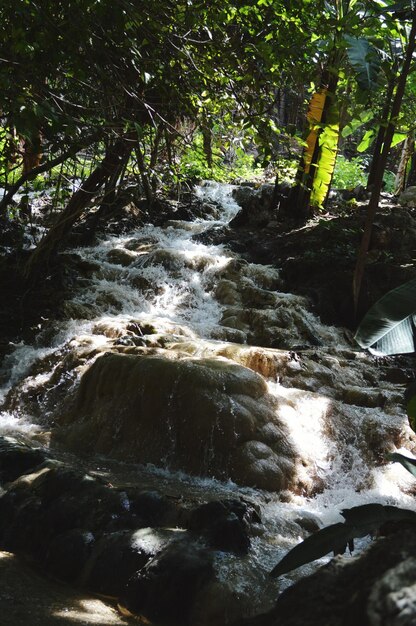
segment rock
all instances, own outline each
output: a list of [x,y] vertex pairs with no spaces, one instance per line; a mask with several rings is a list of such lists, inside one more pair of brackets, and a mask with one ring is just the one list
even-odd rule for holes
[[94,534],[86,530],[76,528],[63,533],[57,536],[51,541],[46,554],[45,563],[45,567],[48,572],[55,577],[66,582],[77,582],[80,577],[82,572],[91,553],[95,540]]
[[367,612],[371,626],[414,626],[416,619],[416,557],[410,556],[394,567],[388,570],[375,584],[369,597]]
[[282,593],[272,611],[263,615],[234,623],[233,626],[311,626],[329,625],[336,626],[410,626],[416,623],[415,583],[416,565],[414,554],[416,547],[416,529],[412,527],[378,540],[364,553],[354,558],[336,557],[327,565],[322,567],[312,575],[301,580]]
[[137,615],[151,622],[173,626],[193,626],[190,620],[195,599],[200,591],[208,584],[213,577],[213,568],[212,557],[208,551],[197,544],[177,541],[171,544],[138,572],[130,578],[126,587],[120,598],[119,603],[122,610]]
[[112,263],[125,267],[131,265],[137,258],[136,254],[125,249],[115,248],[108,252],[107,256],[107,260]]
[[45,461],[48,457],[47,452],[40,448],[34,448],[28,445],[19,442],[11,437],[0,437],[0,483],[11,482],[21,475],[35,468]]
[[142,491],[136,492],[128,489],[128,493],[130,504],[130,509],[131,513],[136,514],[142,521],[142,527],[151,526],[155,527],[172,526],[176,524],[178,514],[177,507],[165,496],[155,491]]
[[[11,484],[6,492],[0,499],[0,542],[3,547],[11,551],[23,551],[40,558],[44,559],[50,544],[57,536],[77,528],[96,533],[102,533],[113,524],[115,519],[125,513],[127,504],[126,495],[99,482],[91,477],[59,465],[48,467],[42,467],[35,473],[21,477]],[[31,533],[26,532],[30,527]]]
[[[154,356],[137,356],[108,353],[96,360],[83,376],[74,402],[68,405],[56,434],[65,445],[85,453],[103,453],[119,458],[129,458],[139,462],[168,465],[171,469],[180,469],[194,474],[214,476],[273,490],[285,489],[291,482],[294,472],[294,454],[288,441],[286,433],[275,413],[275,400],[268,394],[266,382],[253,371],[223,359],[200,359],[186,358],[175,360]],[[260,459],[251,451],[261,449]],[[263,429],[269,422],[274,426],[270,429]]]
[[233,220],[228,224],[232,228],[255,228],[265,226],[276,218],[276,210],[272,205],[272,201],[274,190],[274,185],[265,184],[258,189],[253,189],[249,187],[238,187],[233,190],[233,196],[237,203],[241,206],[241,210]]
[[202,505],[190,513],[189,526],[190,530],[204,533],[210,546],[219,550],[233,552],[239,554],[243,554],[247,553],[250,547],[250,540],[248,535],[249,521],[250,517],[255,514],[254,510],[249,511],[248,505],[238,500],[225,500],[221,501],[213,501]]
[[412,186],[405,189],[400,195],[398,199],[398,203],[402,206],[405,206],[411,208],[416,208],[416,186]]
[[82,584],[90,590],[100,594],[117,598],[122,592],[132,575],[138,571],[153,557],[164,549],[181,531],[153,528],[145,528],[134,531],[121,531],[116,533],[104,534],[96,544],[85,568],[82,579]]

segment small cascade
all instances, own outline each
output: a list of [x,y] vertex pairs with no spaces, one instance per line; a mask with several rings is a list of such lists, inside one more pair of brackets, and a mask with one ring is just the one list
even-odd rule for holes
[[62,321],[45,324],[33,345],[15,345],[2,364],[0,435],[15,435],[19,440],[40,442],[59,458],[80,466],[116,486],[139,485],[159,490],[173,498],[199,502],[237,497],[254,503],[262,517],[247,558],[221,552],[217,553],[217,593],[230,608],[229,620],[269,609],[280,591],[317,567],[309,564],[278,580],[270,580],[267,574],[288,549],[316,527],[340,521],[340,509],[376,501],[415,509],[412,479],[399,465],[386,464],[383,459],[390,450],[415,447],[400,404],[401,391],[384,377],[377,363],[350,345],[341,329],[322,325],[305,298],[285,292],[277,268],[251,264],[220,245],[201,244],[200,234],[227,223],[239,212],[230,185],[207,184],[196,189],[200,201],[221,205],[221,218],[198,219],[193,222],[170,221],[163,227],[148,225],[121,235],[111,235],[92,246],[71,251],[86,271],[64,308]]

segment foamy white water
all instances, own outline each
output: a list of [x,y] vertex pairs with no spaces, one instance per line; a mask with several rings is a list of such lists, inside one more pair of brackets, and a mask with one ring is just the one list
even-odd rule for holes
[[[230,341],[238,340],[239,345],[254,345],[258,336],[280,338],[284,352],[300,344],[311,328],[324,347],[314,349],[316,355],[287,356],[284,373],[278,369],[268,377],[268,390],[277,400],[277,416],[286,425],[300,461],[298,469],[306,490],[281,496],[206,478],[192,478],[160,468],[131,468],[107,460],[91,461],[91,468],[114,479],[132,473],[151,483],[168,485],[170,490],[182,493],[185,482],[190,493],[211,497],[250,497],[262,508],[264,527],[258,537],[254,538],[250,558],[242,560],[231,555],[224,556],[221,564],[224,580],[228,580],[252,608],[266,610],[273,602],[278,591],[316,566],[309,565],[278,581],[268,579],[268,572],[284,553],[304,536],[299,520],[310,519],[324,525],[340,521],[340,510],[374,501],[416,509],[412,489],[413,479],[401,466],[382,463],[367,452],[376,439],[379,446],[407,426],[397,402],[399,392],[385,381],[381,390],[367,382],[373,366],[366,357],[353,355],[341,329],[325,326],[313,315],[305,298],[277,291],[278,270],[242,261],[223,246],[202,244],[192,237],[221,222],[213,220],[198,220],[192,224],[173,222],[163,228],[149,225],[120,236],[111,236],[90,247],[79,248],[74,252],[94,269],[82,282],[66,305],[67,320],[43,329],[34,345],[16,345],[3,363],[3,374],[7,376],[0,398],[4,399],[11,388],[17,388],[15,408],[0,412],[0,434],[17,434],[30,438],[43,429],[45,423],[37,416],[31,415],[22,399],[30,392],[41,395],[45,388],[50,395],[66,375],[74,386],[85,366],[104,350],[114,347],[114,342],[129,344],[134,339],[129,329],[132,325],[147,337],[146,325],[152,326],[170,348],[196,355],[233,359]],[[224,224],[230,221],[240,209],[231,196],[231,186],[207,185],[197,190],[199,198],[222,203]],[[80,353],[85,347],[86,361],[69,372],[64,364],[73,352]],[[380,391],[385,395],[383,407],[369,400]],[[273,351],[259,352],[261,359],[274,361]]]

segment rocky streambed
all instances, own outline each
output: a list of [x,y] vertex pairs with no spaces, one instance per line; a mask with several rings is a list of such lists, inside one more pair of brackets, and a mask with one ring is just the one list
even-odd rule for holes
[[[166,215],[159,225],[134,225],[71,252],[70,262],[77,280],[58,317],[41,322],[35,341],[9,347],[2,364],[3,394],[0,455],[0,549],[32,558],[46,573],[91,593],[111,598],[125,612],[157,624],[204,626],[236,623],[269,611],[265,624],[291,623],[273,608],[278,594],[317,567],[309,564],[279,579],[270,579],[269,572],[290,547],[323,525],[339,520],[340,509],[373,501],[415,509],[413,479],[403,468],[387,462],[387,452],[403,449],[413,453],[415,441],[402,405],[403,387],[414,377],[412,360],[377,360],[357,350],[346,329],[324,325],[314,313],[313,294],[290,294],[287,269],[251,262],[260,246],[258,228],[248,251],[251,223],[234,226],[234,241],[240,237],[240,254],[232,242],[228,224],[240,211],[228,187],[208,186],[199,190],[199,215]],[[234,252],[219,242],[228,239]],[[270,233],[270,220],[263,227]]]

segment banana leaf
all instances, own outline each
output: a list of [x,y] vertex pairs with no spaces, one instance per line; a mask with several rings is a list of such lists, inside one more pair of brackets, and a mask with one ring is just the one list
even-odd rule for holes
[[414,476],[416,477],[416,459],[411,458],[406,456],[399,453],[390,453],[387,458],[391,461],[399,463]]
[[359,326],[355,335],[356,342],[363,348],[367,348],[374,352],[385,355],[412,353],[416,351],[416,279],[414,279],[389,292],[373,305],[364,317]]
[[293,548],[273,569],[270,573],[270,576],[277,577],[310,562],[320,558],[333,551],[338,553],[342,551],[342,547],[347,545],[351,538],[350,527],[343,523],[337,523],[322,529],[315,533]]
[[358,144],[357,149],[358,152],[363,152],[367,150],[372,143],[375,138],[377,134],[377,130],[375,128],[371,128],[366,131],[360,143]]
[[318,140],[320,128],[319,124],[321,121],[327,95],[327,90],[324,87],[313,94],[308,107],[307,118],[310,127],[310,131],[306,140],[306,146],[303,154],[304,164],[304,174],[309,173],[310,167],[315,149],[316,144]]
[[375,503],[371,503],[366,505],[362,505],[343,510],[341,513],[345,519],[347,524],[354,527],[354,537],[363,537],[371,533],[385,523],[395,521],[405,521],[416,522],[416,512],[408,509],[402,509],[394,506]]
[[378,81],[380,73],[381,60],[376,50],[367,39],[352,37],[345,34],[345,39],[347,43],[347,53],[348,59],[356,74],[356,79],[359,87],[364,91],[374,91],[379,86]]
[[322,206],[327,196],[332,179],[338,150],[339,134],[339,124],[335,123],[326,125],[319,138],[320,152],[316,167],[311,194],[310,201],[312,206]]
[[328,97],[330,98],[326,113],[326,120],[319,136],[319,153],[316,165],[311,192],[310,201],[312,206],[322,206],[327,196],[332,179],[338,150],[339,136],[339,107],[337,99],[333,95]]
[[371,534],[388,521],[408,521],[416,523],[416,512],[406,509],[402,509],[392,506],[372,503],[342,510],[342,514],[345,519],[345,523],[336,523],[318,531],[293,548],[270,572],[271,577],[278,577],[290,571],[324,556],[332,551],[336,554],[343,553],[347,545],[351,545],[354,538],[362,537]]

